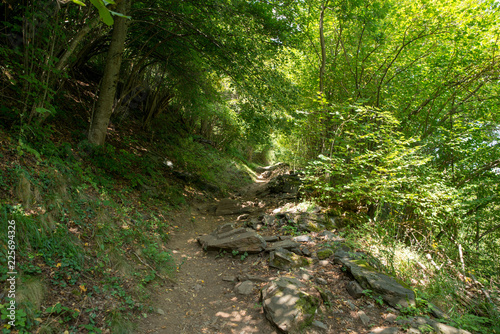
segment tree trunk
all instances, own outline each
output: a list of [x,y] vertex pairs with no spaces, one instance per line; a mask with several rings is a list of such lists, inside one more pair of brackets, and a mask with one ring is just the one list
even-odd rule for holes
[[[128,19],[121,17],[115,16],[111,41],[107,56],[103,77],[101,83],[96,109],[91,120],[91,124],[88,138],[90,142],[96,145],[104,145],[106,134],[110,118],[113,110],[113,106],[121,64],[123,51],[127,33]],[[131,0],[122,0],[117,7],[117,12],[127,15]]]
[[324,75],[326,64],[326,49],[324,35],[324,17],[326,9],[328,5],[329,0],[327,0],[322,6],[320,15],[319,28],[321,55],[321,63],[319,71],[319,92],[321,95],[321,99],[323,98],[324,82]]
[[56,66],[56,70],[62,70],[68,64],[70,56],[73,54],[79,44],[87,34],[95,28],[100,22],[100,18],[96,17],[83,27],[74,37],[67,49],[63,55],[60,59]]

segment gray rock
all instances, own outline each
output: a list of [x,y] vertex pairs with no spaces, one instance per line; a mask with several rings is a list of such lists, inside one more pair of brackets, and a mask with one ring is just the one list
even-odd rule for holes
[[264,225],[269,226],[274,226],[276,223],[276,217],[271,215],[263,215],[262,217],[262,221]]
[[240,252],[255,253],[263,251],[267,245],[266,241],[259,235],[256,232],[249,229],[239,228],[234,229],[234,226],[226,224],[215,231],[211,234],[202,236],[198,238],[198,241],[206,251],[215,250],[236,250]]
[[336,241],[343,238],[340,238],[334,233],[330,231],[326,230],[320,233],[316,236],[322,239],[332,241]]
[[158,308],[157,311],[157,313],[161,315],[165,315],[165,311],[160,308]]
[[390,313],[385,316],[385,321],[388,323],[395,323],[397,319],[397,316],[394,314]]
[[359,318],[366,327],[370,322],[370,318],[366,315],[364,311],[358,311],[357,315],[358,315]]
[[434,320],[422,317],[415,317],[411,323],[411,326],[425,332],[429,330],[429,329],[433,329],[435,333],[442,334],[471,334],[470,332],[462,329],[458,329],[454,327],[438,322]]
[[301,182],[300,178],[296,175],[278,175],[270,180],[267,185],[267,188],[271,194],[279,194],[284,193],[296,195],[298,192]]
[[415,305],[415,296],[413,291],[405,287],[393,278],[378,272],[367,263],[366,261],[354,258],[354,256],[344,251],[338,250],[335,254],[335,262],[344,265],[357,281],[363,289],[368,289],[372,290],[375,296],[382,295],[383,300],[392,306],[397,308],[402,307],[407,307],[411,305]]
[[231,199],[225,198],[227,199],[222,199],[217,205],[215,214],[218,215],[238,215],[246,213],[250,213],[252,211],[250,207],[243,207],[236,201]]
[[278,239],[278,236],[265,236],[263,237],[266,242],[273,242],[278,241],[279,237]]
[[363,296],[363,288],[356,282],[358,281],[351,281],[347,284],[346,288],[349,294],[355,299],[357,299]]
[[277,249],[271,252],[269,262],[269,266],[282,270],[288,270],[293,268],[306,267],[310,265],[311,261],[306,258],[293,253],[287,250],[283,249]]
[[237,284],[235,288],[236,293],[243,295],[249,295],[253,293],[253,290],[255,286],[253,282],[249,280],[242,282]]
[[309,212],[305,213],[301,213],[294,216],[294,221],[298,226],[298,231],[309,232],[320,232],[334,228],[334,223],[333,225],[326,215],[319,213],[314,213]]
[[346,302],[351,310],[356,310],[357,308],[357,306],[352,303],[352,302],[348,300],[347,302]]
[[307,257],[311,257],[312,255],[312,254],[309,249],[305,247],[301,247],[300,249],[303,255]]
[[329,283],[326,280],[320,277],[317,277],[316,280],[317,283],[321,285],[326,285]]
[[261,230],[263,226],[258,220],[254,218],[255,219],[253,219],[249,221],[245,222],[245,226],[257,231]]
[[230,223],[225,223],[227,224],[222,225],[215,229],[213,233],[221,234],[230,232],[236,228],[234,224]]
[[405,327],[410,326],[412,323],[413,319],[403,318],[401,318],[396,320],[396,324],[400,326]]
[[295,271],[296,276],[301,279],[306,281],[310,280],[313,276],[310,271],[307,270],[303,268],[300,268],[296,273]]
[[261,298],[265,315],[267,319],[285,333],[296,333],[299,329],[311,324],[314,319],[314,315],[319,305],[319,300],[305,291],[305,286],[296,279],[284,277],[281,277],[270,283],[261,290]]
[[267,278],[253,275],[249,275],[246,274],[238,276],[238,280],[243,282],[244,281],[262,282],[267,282],[270,280]]
[[289,240],[285,240],[277,242],[267,246],[266,251],[272,251],[278,249],[278,248],[289,249],[295,248],[300,246],[300,244],[290,239]]
[[317,320],[314,320],[311,325],[320,329],[328,330],[329,329],[327,325]]
[[421,334],[423,333],[419,330],[414,328],[411,328],[407,330],[407,334]]
[[328,260],[321,260],[317,262],[318,266],[320,266],[324,267],[329,265],[332,263]]
[[327,259],[333,255],[334,253],[332,249],[328,248],[324,248],[317,251],[317,256],[319,260],[323,260]]
[[232,276],[229,277],[228,275],[227,277],[223,277],[222,280],[228,282],[234,282],[236,281],[236,277]]
[[441,319],[446,319],[450,317],[440,309],[434,304],[429,302],[430,303],[428,303],[431,310],[431,314],[436,318]]
[[369,334],[397,334],[400,332],[398,327],[390,327],[388,328],[377,328],[372,330]]
[[331,307],[334,304],[335,296],[329,289],[317,288],[318,292],[319,292],[322,299],[324,303],[327,307]]
[[300,242],[309,242],[310,240],[310,236],[308,235],[298,235],[300,236],[296,236],[292,238],[293,241]]

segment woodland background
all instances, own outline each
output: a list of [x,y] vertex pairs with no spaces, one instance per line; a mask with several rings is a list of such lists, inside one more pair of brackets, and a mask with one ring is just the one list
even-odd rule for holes
[[[169,225],[161,218],[193,198],[223,195],[250,181],[251,167],[282,160],[303,173],[302,198],[325,206],[332,215],[345,217],[346,235],[363,241],[375,253],[387,259],[387,270],[413,284],[425,297],[453,305],[451,317],[467,329],[483,333],[499,332],[498,293],[500,266],[500,129],[499,90],[500,2],[493,0],[299,0],[207,0],[199,1],[139,0],[71,2],[2,0],[0,35],[0,92],[2,225],[13,216],[18,223],[20,264],[27,296],[19,311],[20,329],[29,332],[34,328],[71,328],[76,316],[70,306],[60,302],[57,310],[40,311],[48,297],[35,294],[44,290],[41,277],[51,277],[50,289],[76,287],[76,295],[86,293],[89,270],[126,260],[125,247],[142,247],[145,258],[156,268],[172,262],[160,246],[167,241]],[[137,298],[156,274],[123,286],[122,278],[105,273],[95,296],[110,291],[119,296],[121,308],[105,319],[91,309],[78,316],[83,329],[97,331],[108,326],[124,326],[124,314],[137,312]],[[434,260],[433,274],[423,277],[417,266],[426,257]],[[134,217],[129,230],[117,226],[127,217]],[[64,320],[56,326],[47,320],[56,313]],[[99,259],[95,268],[86,265],[85,256]],[[73,227],[81,231],[78,239],[70,232]],[[72,275],[62,275],[61,266]]]

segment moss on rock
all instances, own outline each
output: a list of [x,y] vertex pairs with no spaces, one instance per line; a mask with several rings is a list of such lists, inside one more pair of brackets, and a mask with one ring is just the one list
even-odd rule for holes
[[326,259],[330,257],[334,254],[334,251],[332,249],[328,248],[326,249],[322,249],[317,251],[317,255],[318,259],[322,260]]

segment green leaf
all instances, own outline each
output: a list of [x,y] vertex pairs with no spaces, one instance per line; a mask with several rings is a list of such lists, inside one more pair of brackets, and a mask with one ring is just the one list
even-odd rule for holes
[[79,0],[72,0],[73,3],[74,1],[74,3],[79,5],[82,6],[86,6],[86,4]]
[[103,1],[104,0],[90,0],[93,5],[98,9],[99,13],[100,16],[104,23],[108,25],[108,26],[112,26],[114,22],[114,21],[111,14],[109,9],[107,8],[106,7]]
[[127,16],[123,14],[113,11],[109,10],[111,11],[109,11],[112,15],[121,17],[129,19],[131,19],[131,16]]
[[50,110],[42,107],[39,107],[35,109],[37,113],[43,114],[46,113],[53,114],[53,111]]

